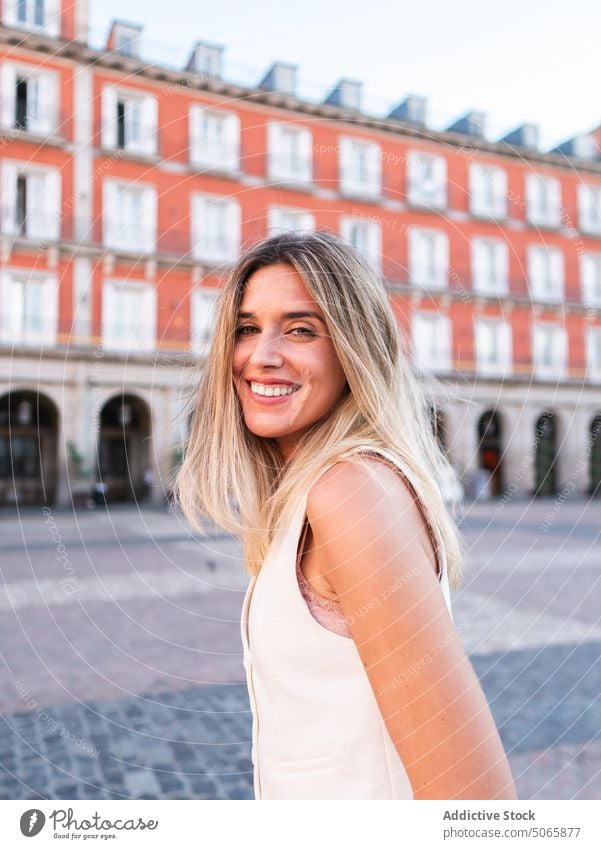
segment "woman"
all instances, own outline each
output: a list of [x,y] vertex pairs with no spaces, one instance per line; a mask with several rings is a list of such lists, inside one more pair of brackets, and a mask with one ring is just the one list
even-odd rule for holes
[[256,799],[516,799],[508,763],[482,690],[453,628],[448,587],[458,586],[461,553],[455,528],[435,480],[448,466],[431,432],[426,403],[399,344],[396,323],[383,286],[356,252],[330,233],[284,233],[264,240],[242,255],[225,282],[218,302],[214,339],[201,380],[187,451],[178,482],[180,503],[192,522],[205,513],[230,532],[241,530],[251,579],[243,605],[241,628],[253,723],[252,753]]

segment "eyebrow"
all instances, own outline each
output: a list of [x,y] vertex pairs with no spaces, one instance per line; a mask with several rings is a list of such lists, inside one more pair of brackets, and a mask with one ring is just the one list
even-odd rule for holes
[[[282,313],[282,318],[287,319],[314,318],[325,324],[324,318],[314,311],[293,311],[293,312]],[[251,312],[240,311],[238,314],[238,318],[254,318],[255,314]]]

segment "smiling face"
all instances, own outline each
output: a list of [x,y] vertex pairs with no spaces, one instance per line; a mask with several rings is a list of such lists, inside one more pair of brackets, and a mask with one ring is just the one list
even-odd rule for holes
[[280,263],[260,268],[250,276],[239,309],[233,358],[233,382],[241,404],[246,426],[257,436],[275,439],[285,459],[291,455],[303,433],[331,410],[343,390],[346,380],[320,309],[309,293],[301,275],[291,265]]

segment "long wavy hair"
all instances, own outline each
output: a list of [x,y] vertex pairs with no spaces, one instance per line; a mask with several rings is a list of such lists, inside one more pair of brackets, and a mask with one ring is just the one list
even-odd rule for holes
[[[404,347],[384,286],[359,253],[328,231],[288,232],[265,238],[242,254],[225,279],[215,305],[215,325],[211,346],[200,371],[186,451],[175,482],[175,494],[185,516],[198,529],[203,529],[202,516],[208,517],[228,532],[241,538],[248,574],[258,574],[279,523],[284,521],[298,498],[326,466],[353,453],[359,446],[379,447],[393,455],[417,495],[426,516],[446,555],[449,584],[455,590],[459,585],[463,549],[456,525],[443,499],[438,481],[448,479],[449,463],[435,436],[429,419],[432,400],[427,398]],[[301,276],[309,293],[322,310],[333,345],[348,383],[330,413],[310,426],[290,459],[286,463],[274,439],[256,436],[247,428],[234,384],[232,367],[238,312],[249,279],[256,270],[279,263],[290,264]]]

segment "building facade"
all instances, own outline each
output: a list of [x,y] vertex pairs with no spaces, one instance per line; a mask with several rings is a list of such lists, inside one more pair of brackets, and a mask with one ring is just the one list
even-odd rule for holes
[[84,0],[3,0],[0,33],[0,504],[70,502],[100,477],[115,500],[143,497],[154,480],[154,498],[168,485],[184,444],[198,365],[210,341],[213,304],[223,273],[243,248],[272,231],[324,229],[335,232],[364,252],[383,277],[410,356],[439,408],[437,431],[463,481],[482,468],[491,472],[493,491],[499,496],[597,492],[601,478],[601,133],[574,138],[550,152],[538,150],[536,127],[525,124],[497,142],[486,140],[483,114],[470,112],[441,132],[427,128],[424,100],[409,96],[384,118],[361,111],[361,83],[342,79],[320,104],[296,96],[296,67],[274,64],[254,87],[236,86],[222,77],[222,47],[198,41],[182,71],[151,64],[141,58],[141,29],[136,24],[113,22],[104,51],[87,44],[87,8]]

